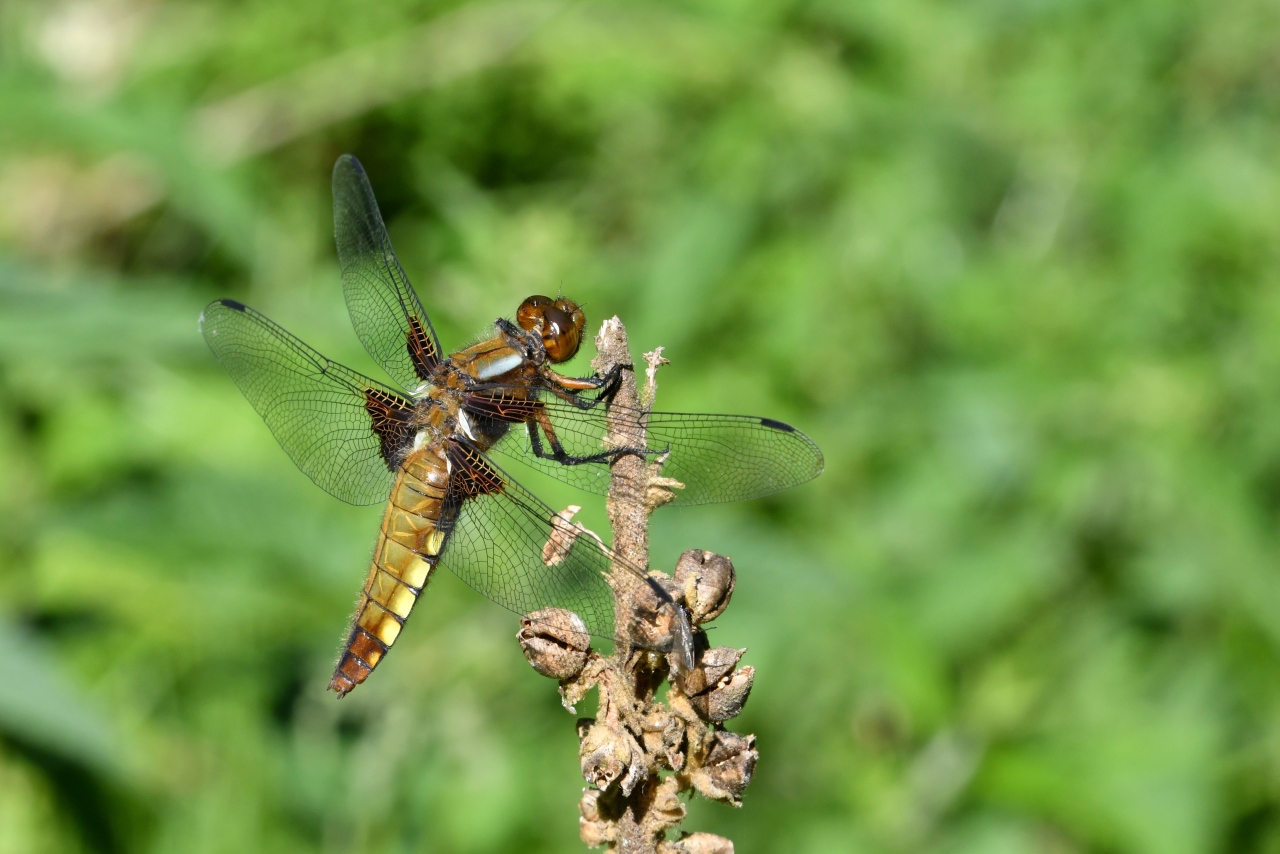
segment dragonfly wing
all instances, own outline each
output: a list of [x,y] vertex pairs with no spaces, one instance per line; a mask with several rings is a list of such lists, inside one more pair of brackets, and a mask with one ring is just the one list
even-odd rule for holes
[[[607,638],[614,637],[614,598],[607,580],[614,557],[593,535],[573,536],[578,530],[508,476],[475,449],[457,441],[450,446],[451,485],[442,516],[447,521],[449,537],[441,563],[484,596],[517,613],[526,614],[544,607],[569,609],[581,617],[592,634]],[[625,563],[621,583],[641,583],[645,576],[641,571]]]
[[[821,451],[806,434],[783,422],[756,416],[653,412],[647,415],[647,446],[654,456],[669,451],[662,473],[683,483],[685,488],[676,491],[675,504],[692,505],[738,501],[760,497],[804,483],[821,473],[824,463]],[[566,465],[552,456],[548,437],[534,420],[534,432],[542,455],[536,452],[527,424],[515,425],[494,451],[587,491],[606,495],[609,484],[608,461]],[[587,411],[555,398],[538,401],[566,455],[578,459],[591,458],[608,450],[603,442],[607,429],[605,404]],[[646,417],[641,411],[614,405],[609,408],[609,416],[633,423]]]
[[201,315],[200,328],[213,353],[266,423],[286,453],[307,476],[333,496],[353,504],[372,504],[386,499],[393,481],[395,462],[414,439],[410,424],[414,404],[396,391],[328,359],[261,314],[231,299],[212,302]]
[[685,484],[684,488],[676,491],[675,504],[692,505],[728,502],[757,498],[802,484],[818,476],[824,468],[823,454],[811,438],[791,425],[772,419],[755,416],[654,412],[649,414],[647,433],[650,448],[656,450],[670,449],[670,454],[661,473]]
[[403,387],[413,390],[430,377],[431,369],[441,360],[441,350],[434,330],[393,249],[366,173],[357,158],[344,153],[335,164],[332,181],[334,203],[335,237],[347,305],[355,331],[370,355]]

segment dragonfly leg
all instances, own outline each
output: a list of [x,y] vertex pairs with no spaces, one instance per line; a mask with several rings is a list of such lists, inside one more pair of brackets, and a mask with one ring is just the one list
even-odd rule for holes
[[[578,378],[565,376],[548,369],[545,373],[548,383],[548,388],[558,397],[584,410],[593,409],[603,401],[607,403],[612,400],[621,384],[622,372],[626,370],[633,370],[633,365],[614,365],[604,376],[595,376]],[[598,389],[598,394],[593,397],[580,396],[579,392]]]
[[[554,427],[544,410],[539,409],[535,416],[537,424],[532,421],[525,422],[532,452],[540,458],[553,460],[563,465],[575,465],[597,463],[612,463],[621,457],[629,454],[648,455],[660,452],[642,448],[619,448],[588,455],[571,455],[566,452],[556,435]],[[543,445],[540,430],[546,437],[549,449]]]

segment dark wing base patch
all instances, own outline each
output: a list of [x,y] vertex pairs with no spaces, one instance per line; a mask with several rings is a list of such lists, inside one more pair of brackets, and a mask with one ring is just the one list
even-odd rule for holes
[[408,320],[409,326],[407,333],[407,348],[410,360],[417,376],[422,380],[430,380],[441,359],[433,339],[428,333],[419,317],[411,315]]
[[449,443],[447,453],[453,469],[450,478],[450,493],[462,499],[503,492],[504,481],[501,475],[474,449],[455,441]]
[[376,388],[364,388],[365,408],[371,418],[372,428],[379,438],[382,458],[390,471],[396,470],[414,439],[414,432],[412,424],[413,404],[404,398]]

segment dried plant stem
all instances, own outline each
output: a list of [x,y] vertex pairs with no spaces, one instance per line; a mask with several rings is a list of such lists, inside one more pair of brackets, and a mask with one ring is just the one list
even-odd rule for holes
[[[686,817],[680,794],[690,792],[738,806],[757,759],[753,738],[724,731],[723,722],[736,715],[746,702],[755,673],[750,666],[735,669],[744,650],[708,647],[703,630],[693,630],[693,656],[681,651],[680,637],[688,638],[688,620],[697,625],[713,620],[727,607],[736,581],[730,559],[695,549],[681,556],[672,577],[650,572],[654,585],[634,584],[634,575],[616,565],[610,582],[614,590],[618,641],[612,655],[603,656],[579,642],[581,621],[576,615],[549,609],[525,617],[519,637],[525,655],[538,672],[559,679],[562,702],[571,712],[593,687],[599,689],[598,717],[579,719],[580,755],[584,778],[595,787],[585,790],[580,805],[580,835],[585,844],[631,854],[721,854],[734,850],[730,840],[701,832],[670,841],[664,837]],[[648,568],[648,519],[654,509],[671,500],[681,484],[661,476],[662,459],[627,453],[613,463],[607,504],[614,554],[634,567]],[[647,355],[646,384],[638,389],[634,370],[626,370],[608,413],[607,448],[646,448],[644,418],[634,418],[635,411],[648,412],[656,390],[656,368],[664,362],[660,350]],[[614,317],[604,323],[596,342],[599,355],[591,364],[599,376],[631,361],[622,324]],[[666,679],[672,682],[663,704],[656,701],[655,692]]]
[[[649,464],[641,456],[629,454],[621,457],[611,465],[611,480],[607,506],[615,553],[635,566],[648,567],[648,518],[652,509],[644,499],[647,490]],[[598,375],[603,375],[617,365],[631,365],[624,328],[616,317],[605,322],[596,340],[598,354],[591,365]],[[604,440],[606,447],[646,447],[645,424],[619,417],[612,407],[607,417],[608,432]],[[614,400],[615,404],[635,410],[642,409],[634,370],[624,370]]]
[[[649,500],[650,478],[656,475],[661,463],[652,463],[638,455],[625,455],[613,463],[607,505],[614,553],[634,566],[648,569],[648,525],[650,513],[658,505]],[[662,835],[651,815],[658,801],[656,774],[651,774],[626,798],[617,820],[616,850],[623,852],[655,852]],[[611,707],[621,703],[629,705],[634,714],[662,681],[651,672],[642,673],[624,666],[631,653],[620,640],[608,690],[602,690],[602,709],[605,696],[609,696]],[[596,340],[598,354],[591,364],[598,375],[604,375],[616,365],[631,365],[631,360],[625,330],[617,317],[605,321]],[[645,424],[617,417],[611,407],[605,443],[607,447],[647,447]],[[633,410],[642,409],[634,370],[625,371],[613,402]],[[635,585],[615,585],[617,626],[623,626],[634,610],[634,603],[627,600]],[[651,406],[657,382],[651,372],[646,403]],[[622,574],[615,568],[615,576]]]

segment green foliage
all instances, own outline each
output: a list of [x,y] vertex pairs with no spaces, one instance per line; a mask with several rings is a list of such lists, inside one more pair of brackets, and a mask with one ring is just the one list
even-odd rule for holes
[[330,235],[329,168],[343,150],[365,161],[399,252],[447,346],[462,345],[529,293],[563,291],[586,303],[592,323],[620,314],[637,352],[665,345],[663,408],[755,412],[799,423],[826,451],[827,473],[805,488],[750,505],[661,513],[654,527],[656,565],[693,546],[733,555],[741,583],[715,641],[748,648],[759,677],[738,731],[757,732],[762,759],[743,811],[697,803],[686,826],[730,835],[742,851],[1155,852],[1280,851],[1280,392],[1280,90],[1274,60],[1280,17],[1273,3],[848,0],[671,3],[137,2],[16,0],[0,8],[0,852],[575,851],[578,778],[572,720],[518,654],[514,620],[448,576],[438,580],[377,676],[340,704],[323,692],[340,630],[365,570],[379,510],[338,505],[296,472],[202,344],[195,317],[215,295],[250,302],[329,355],[376,376],[346,322]]

